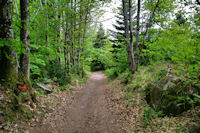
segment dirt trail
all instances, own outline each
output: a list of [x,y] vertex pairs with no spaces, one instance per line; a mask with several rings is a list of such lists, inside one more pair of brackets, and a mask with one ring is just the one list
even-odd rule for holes
[[50,121],[54,123],[54,127],[49,126],[53,124],[42,124],[33,128],[28,131],[35,133],[35,132],[48,133],[102,133],[123,133],[117,125],[121,125],[117,123],[117,116],[110,113],[107,101],[106,99],[107,93],[106,94],[107,84],[106,77],[100,72],[94,72],[88,81],[85,87],[80,90],[80,91],[76,93],[72,102],[70,105],[65,105],[67,106],[61,114],[55,119]]

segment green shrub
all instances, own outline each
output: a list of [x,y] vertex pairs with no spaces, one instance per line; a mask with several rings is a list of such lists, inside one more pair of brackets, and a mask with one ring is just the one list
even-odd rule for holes
[[105,73],[109,78],[113,79],[116,78],[119,74],[119,72],[117,72],[116,68],[110,68],[112,69],[107,69],[106,68]]
[[48,77],[59,84],[60,85],[62,86],[70,83],[71,79],[71,77],[67,75],[66,70],[60,66],[60,64],[56,61],[50,61],[49,64],[46,65],[46,69],[48,73],[47,74]]
[[157,117],[162,117],[163,116],[163,112],[161,111],[157,112],[155,111],[150,107],[145,107],[143,115],[141,116],[144,121],[144,126],[147,127],[147,126],[151,120]]
[[121,79],[121,83],[126,84],[127,84],[131,83],[134,75],[128,71],[127,71],[123,73],[122,72]]

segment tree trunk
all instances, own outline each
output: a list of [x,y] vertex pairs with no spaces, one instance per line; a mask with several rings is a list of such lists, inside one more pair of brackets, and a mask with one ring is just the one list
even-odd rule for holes
[[70,29],[66,28],[65,35],[65,43],[64,41],[65,45],[64,50],[65,64],[65,68],[67,71],[68,75],[70,75],[70,41],[68,40],[69,38],[69,30]]
[[[74,48],[75,50],[74,46],[75,48],[74,39],[74,33],[75,35],[74,31],[75,27],[74,29],[75,25],[73,21],[73,19],[74,15],[72,13],[71,15],[71,20],[72,18],[71,23],[70,35],[71,49],[71,57],[70,55],[71,59],[71,67],[73,68],[75,64],[75,53]],[[73,9],[73,0],[71,0],[71,9]]]
[[132,72],[135,72],[136,70],[136,64],[134,59],[133,46],[133,33],[132,18],[132,0],[129,0],[129,25],[130,35],[130,39],[129,46],[130,44],[129,49],[130,47],[131,60],[132,62],[131,61],[132,65]]
[[43,9],[43,5],[41,0],[40,0],[40,4],[42,9]]
[[13,47],[14,47],[12,42],[13,36],[12,18],[11,11],[11,4],[10,0],[1,0],[0,3],[0,23],[1,21],[0,28],[0,39],[1,39],[0,43],[4,45],[0,50],[1,55],[0,62],[0,82],[3,83],[9,83],[10,87],[14,87],[14,84],[16,84],[17,76],[17,64],[16,53],[13,49]]
[[79,15],[80,13],[79,20],[80,18],[79,29],[79,36],[78,34],[79,40],[78,54],[77,68],[77,71],[79,75],[80,73],[80,65],[81,51],[82,47],[81,49],[82,45],[82,39],[81,41],[82,37],[81,31],[82,29],[82,4],[83,0],[81,0],[80,6],[80,10]]
[[151,15],[148,22],[147,21],[146,28],[145,33],[144,33],[142,46],[144,49],[144,45],[147,35],[148,35],[148,31],[151,25],[152,25],[153,19],[154,18],[156,9],[159,7],[159,1],[161,0],[158,0]]
[[72,26],[74,25],[72,21],[71,25],[72,25],[70,32],[70,41],[71,45],[70,49],[71,47],[70,53],[71,63],[71,67],[74,67],[75,64],[74,59],[74,49],[73,36],[74,36],[73,33],[74,35],[73,31],[74,27]]
[[[81,36],[82,38],[81,33],[79,33],[79,40],[78,53],[77,67],[77,71],[79,75],[80,73],[80,65],[81,51],[81,44],[82,46],[81,38],[82,40]],[[79,27],[79,32],[82,32],[80,30],[82,29],[80,28]],[[81,23],[79,26],[81,27]]]
[[[20,35],[20,39],[22,43],[22,48],[25,49],[25,52],[20,54],[20,71],[18,75],[18,82],[23,83],[21,84],[26,84],[28,87],[27,95],[28,95],[31,107],[35,107],[33,105],[33,101],[36,101],[36,96],[33,90],[30,80],[29,81],[30,75],[30,24],[29,7],[29,0],[20,0],[20,4],[21,18],[21,26]],[[20,101],[18,101],[19,103],[20,105]]]
[[[65,69],[67,72],[69,76],[70,74],[70,38],[69,33],[70,35],[69,27],[69,23],[68,25],[67,19],[69,18],[69,14],[67,12],[66,18],[66,22],[65,35],[64,35],[65,37],[64,42],[65,46],[64,47],[64,51],[65,65]],[[68,4],[67,5],[68,7]]]
[[[60,45],[61,41],[61,38],[60,37],[62,25],[61,26],[62,22],[62,15],[59,14],[59,11],[58,13],[58,20],[59,22],[58,29],[57,33],[58,31],[57,36],[58,41],[57,39],[58,45]],[[62,67],[62,61],[61,54],[62,52],[61,47],[62,46],[58,46],[58,53],[59,53],[58,57],[58,61],[61,67]],[[60,7],[59,8],[60,10]]]
[[139,45],[140,37],[139,39],[140,25],[140,9],[141,5],[140,2],[142,1],[138,0],[138,4],[137,15],[137,23],[136,36],[136,61],[135,59],[136,63],[136,71],[138,69],[139,61]]
[[23,44],[22,48],[25,49],[25,53],[22,53],[20,56],[20,70],[29,80],[30,74],[30,47],[29,49],[30,45],[30,35],[29,26],[30,28],[29,23],[29,0],[20,0],[21,16],[21,24],[20,39]]
[[[86,77],[85,76],[85,69],[84,64],[85,56],[84,52],[85,48],[83,45],[82,49],[83,58],[84,58],[82,61],[82,78]],[[86,33],[86,22],[85,24],[83,36],[82,43],[83,44],[85,43]]]
[[82,45],[83,43],[82,52],[84,60],[83,58],[82,63],[82,78],[86,77],[85,76],[85,69],[84,65],[85,55],[84,53],[85,47],[84,45],[86,36],[87,28],[86,30],[87,22],[87,21],[89,13],[88,8],[85,16],[84,29],[83,34]]
[[16,9],[16,13],[19,14],[19,11],[17,5],[17,0],[14,0],[14,5]]
[[125,31],[125,38],[127,47],[128,59],[129,67],[129,71],[133,73],[135,72],[134,61],[134,60],[131,50],[131,45],[129,39],[129,29],[128,20],[127,5],[127,0],[122,0],[123,10],[124,21]]
[[[48,8],[47,1],[45,0],[45,4],[46,14],[45,18],[46,24],[46,36],[45,34],[46,38],[45,36],[46,41],[46,45],[48,48],[49,44],[49,35],[48,30],[49,26],[49,22],[48,18],[49,20]],[[42,6],[42,8],[43,8],[43,7]]]

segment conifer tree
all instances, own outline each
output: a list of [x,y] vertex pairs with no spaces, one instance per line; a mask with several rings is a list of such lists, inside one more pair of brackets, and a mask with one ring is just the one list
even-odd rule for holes
[[94,46],[96,48],[100,48],[104,46],[106,42],[107,36],[105,34],[105,30],[104,32],[103,26],[104,25],[100,24],[100,27],[97,33],[97,35]]

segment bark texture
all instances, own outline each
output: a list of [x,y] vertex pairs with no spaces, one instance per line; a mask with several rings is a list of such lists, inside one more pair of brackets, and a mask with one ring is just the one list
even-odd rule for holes
[[86,77],[85,76],[85,66],[84,68],[85,62],[84,64],[85,56],[85,51],[84,53],[85,49],[85,45],[84,44],[85,42],[87,29],[86,29],[89,12],[89,10],[88,8],[85,16],[84,29],[83,34],[82,45],[83,43],[82,52],[84,59],[82,61],[82,78]]
[[80,63],[81,59],[80,61],[81,58],[82,53],[81,55],[82,52],[81,50],[82,48],[82,32],[81,32],[83,28],[82,27],[82,10],[83,12],[82,7],[83,9],[82,4],[83,0],[81,0],[80,9],[79,17],[80,21],[79,26],[79,36],[78,34],[79,40],[78,55],[77,67],[77,71],[80,76],[80,65],[81,67]]
[[[69,23],[70,22],[66,21],[65,36],[64,43],[65,44],[64,48],[64,52],[65,64],[65,70],[66,70],[68,75],[70,75],[70,36]],[[67,12],[66,16],[66,20],[69,18],[69,14]],[[66,5],[69,6],[69,4]]]
[[20,70],[29,80],[30,74],[30,35],[29,26],[30,28],[29,21],[29,0],[20,0],[21,16],[21,24],[20,39],[23,44],[22,43],[22,48],[25,49],[25,53],[22,53],[20,56]]
[[131,68],[132,72],[135,72],[137,67],[134,59],[133,46],[133,33],[132,18],[132,0],[129,0],[129,25],[130,35],[130,39],[129,46],[130,44],[129,48],[130,46],[130,52],[131,56],[130,54],[131,58],[130,56],[131,60],[132,66],[131,65],[132,69]]
[[[133,47],[131,43],[130,44],[131,40],[129,40],[129,30],[130,30],[128,21],[128,17],[131,17],[129,16],[128,15],[127,4],[127,0],[122,0],[123,10],[124,21],[125,31],[125,37],[127,48],[128,58],[129,68],[129,72],[130,70],[133,74],[135,71],[135,62],[133,56],[134,55],[133,52]],[[130,9],[130,6],[129,7]]]
[[144,47],[144,45],[146,38],[148,35],[149,28],[150,28],[153,22],[153,17],[154,19],[155,13],[156,11],[159,6],[159,4],[160,0],[157,0],[157,2],[154,8],[153,12],[152,12],[150,17],[149,20],[146,25],[146,29],[144,34],[143,39],[142,47]]
[[140,28],[140,14],[141,2],[142,1],[138,0],[137,15],[137,22],[136,37],[136,60],[135,58],[136,64],[136,71],[138,69],[139,61],[139,44],[140,40],[139,36]]
[[[71,21],[71,25],[70,34],[71,50],[70,49],[71,53],[71,57],[70,55],[71,59],[71,67],[73,68],[75,65],[75,44],[74,40],[75,34],[74,36],[75,32],[74,34],[75,30],[75,24],[72,19]],[[76,6],[73,6],[73,0],[71,0],[71,9],[73,9],[75,11],[74,7]],[[73,19],[74,17],[73,13],[72,15],[71,13],[71,18]]]
[[[62,47],[60,46],[61,40],[61,36],[60,38],[62,27],[62,16],[58,11],[58,21],[59,23],[57,29],[57,36],[58,40],[57,41],[59,46],[58,47],[58,61],[61,67],[62,67],[62,56],[61,58],[62,51]],[[62,7],[58,7],[59,9]]]
[[1,56],[0,61],[0,82],[3,83],[9,83],[10,85],[16,81],[17,77],[17,68],[16,53],[13,49],[14,46],[12,42],[13,36],[12,18],[11,11],[11,4],[10,0],[1,0],[0,3],[0,41],[4,46],[2,47],[0,47],[0,52]]

